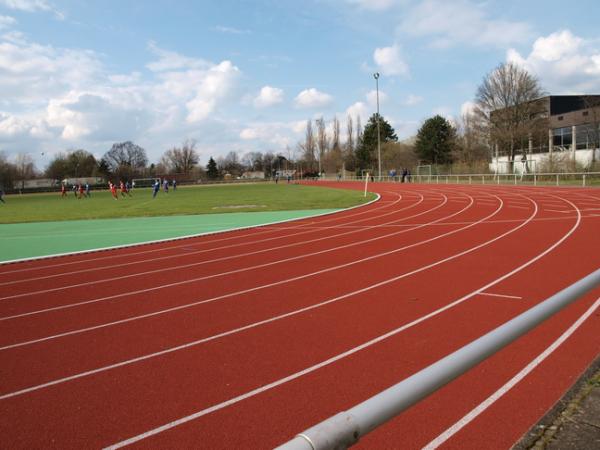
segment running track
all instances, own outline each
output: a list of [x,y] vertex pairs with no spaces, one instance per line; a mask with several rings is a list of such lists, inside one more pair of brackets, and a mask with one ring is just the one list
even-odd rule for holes
[[[534,188],[503,186],[380,184],[371,185],[382,199],[367,206],[317,218],[178,241],[48,259],[0,265],[0,435],[2,448],[94,448],[127,446],[145,448],[271,448],[292,438],[296,433],[379,392],[468,343],[600,267],[600,191],[589,189]],[[600,290],[595,291],[361,441],[358,448],[510,448],[561,396],[600,353]],[[333,183],[335,187],[361,189],[359,184]]]

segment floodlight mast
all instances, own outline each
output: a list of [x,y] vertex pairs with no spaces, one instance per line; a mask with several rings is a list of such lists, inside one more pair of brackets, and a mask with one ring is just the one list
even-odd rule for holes
[[377,115],[377,140],[378,162],[378,178],[381,182],[381,162],[380,139],[380,127],[379,104],[378,81],[380,74],[377,72],[373,74],[376,82],[376,93]]

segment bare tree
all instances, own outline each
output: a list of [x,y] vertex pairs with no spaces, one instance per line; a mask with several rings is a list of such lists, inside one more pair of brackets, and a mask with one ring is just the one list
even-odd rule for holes
[[356,135],[355,142],[355,149],[359,147],[362,141],[363,132],[361,122],[360,116],[358,114],[356,117],[356,132],[355,137]]
[[303,158],[307,165],[309,171],[314,171],[316,158],[315,155],[316,146],[314,134],[312,126],[312,122],[309,118],[306,125],[305,139],[303,143],[299,144],[299,146],[302,152]]
[[318,157],[319,171],[320,174],[322,170],[322,163],[325,155],[328,150],[328,146],[329,144],[326,129],[326,125],[323,117],[316,120],[317,134]]
[[24,188],[24,184],[25,180],[35,177],[35,168],[32,157],[28,154],[22,153],[18,153],[15,159],[16,175],[17,180],[21,182],[21,188]]
[[224,158],[218,158],[217,163],[219,170],[222,172],[228,173],[233,176],[236,177],[241,175],[243,170],[243,166],[240,160],[238,153],[234,151],[230,151]]
[[148,161],[145,150],[141,147],[129,141],[120,143],[115,143],[109,151],[105,153],[102,159],[106,164],[111,172],[119,177],[129,178],[143,171]]
[[325,157],[325,170],[328,172],[338,172],[342,167],[343,159],[342,148],[340,142],[340,125],[339,121],[335,115],[332,121],[332,131],[331,146],[328,152]]
[[508,155],[511,168],[515,157],[515,151],[519,148],[523,149],[528,148],[525,144],[531,135],[544,125],[547,117],[547,107],[542,101],[537,101],[544,93],[539,84],[538,80],[524,69],[512,63],[505,63],[500,65],[485,77],[477,91],[475,112],[484,127],[491,141],[500,147]]
[[171,169],[174,173],[189,174],[199,162],[199,156],[196,150],[196,140],[187,140],[183,143],[181,148],[175,147],[166,151],[164,156],[168,162]]
[[453,158],[457,163],[472,167],[478,163],[489,161],[489,152],[486,144],[485,137],[481,132],[482,127],[478,126],[476,116],[472,113],[467,113],[462,116],[461,120],[457,125],[457,138],[453,153]]
[[249,152],[244,155],[242,159],[242,163],[248,170],[253,171],[259,171],[264,170],[263,165],[263,154],[260,152]]
[[8,161],[8,160],[4,153],[0,151],[0,189],[12,189],[14,185],[14,182],[17,178],[17,170],[14,164]]
[[347,133],[347,138],[344,150],[343,158],[346,171],[347,170],[354,170],[355,166],[354,161],[354,153],[355,149],[354,140],[354,135],[353,122],[352,118],[349,114],[346,121]]

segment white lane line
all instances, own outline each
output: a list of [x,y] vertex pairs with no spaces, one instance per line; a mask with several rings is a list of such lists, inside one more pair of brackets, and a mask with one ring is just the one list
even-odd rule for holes
[[[264,285],[211,298],[166,309],[117,321],[62,333],[16,344],[0,347],[0,351],[57,338],[81,333],[119,324],[183,309],[227,298],[299,280],[335,270],[397,252],[401,251],[405,249],[417,246],[435,239],[435,238],[425,241],[417,242],[405,247],[393,250],[385,253],[373,255],[365,258],[340,265],[331,267],[299,276]],[[72,304],[4,317],[0,318],[0,321],[2,321],[64,309],[107,300],[135,294],[144,293],[159,289],[160,288],[148,288],[142,290],[95,299],[74,304]],[[436,220],[440,221],[461,213],[470,207],[472,203],[461,210],[450,215]],[[186,281],[173,283],[161,286],[161,288],[169,287],[186,283]],[[308,255],[305,254],[298,257],[288,258],[288,260],[299,259]],[[438,236],[437,239],[453,233],[449,232]],[[333,250],[329,249],[314,253],[317,254],[323,253]],[[371,239],[372,241],[387,237],[387,235]],[[412,230],[404,230],[393,234],[399,234]],[[346,244],[346,248],[357,244],[357,243]],[[476,224],[474,223],[461,229],[465,229]],[[443,203],[432,209],[436,209],[444,205]],[[427,226],[427,224],[418,226],[418,228]],[[201,277],[202,280],[207,277]]]
[[[68,285],[36,291],[30,291],[23,293],[0,297],[0,301],[31,296],[35,295],[88,286],[97,284],[110,282],[174,270],[178,270],[247,256],[254,255],[284,248],[301,246],[305,244],[363,231],[359,229],[326,237],[302,241],[240,254],[235,254],[224,257],[207,260],[174,266],[170,266],[143,272],[137,272],[131,274]],[[287,236],[279,236],[252,242],[247,242],[215,248],[199,250],[194,252],[188,252],[184,255],[181,254],[156,258],[143,262],[152,262],[164,259],[186,257],[194,254],[201,253],[212,252],[216,250],[229,249],[236,247],[252,245],[257,243],[280,239],[287,239]],[[425,214],[435,209],[434,208],[412,216],[405,217],[394,221],[389,222],[390,224],[399,222]],[[111,269],[132,264],[139,265],[139,262],[130,262],[132,263],[116,264],[105,267]],[[53,278],[55,275],[29,279],[23,281],[32,281],[49,278]],[[300,234],[313,233],[310,230],[305,232],[292,234],[288,236],[296,236]],[[55,276],[60,276],[79,273],[75,271],[61,274]],[[85,269],[80,272],[96,271],[98,268],[92,269]],[[18,283],[21,281],[12,281],[3,284],[13,284]],[[395,214],[399,211],[395,211],[382,216]]]
[[[506,279],[530,265],[547,254],[567,239],[578,227],[580,223],[581,216],[579,215],[575,225],[561,238],[543,252],[517,268],[492,282],[444,307],[410,323],[389,332],[336,356],[298,372],[218,404],[181,418],[112,445],[105,449],[114,450],[129,445],[196,419],[213,412],[224,408],[261,393],[293,380],[318,369],[375,344],[425,320],[436,315],[461,303],[494,285]],[[536,213],[538,209],[536,204]]]
[[[127,248],[160,243],[176,241],[198,237],[249,229],[298,220],[306,219],[308,217],[303,217],[276,221],[257,225],[244,226],[226,230],[220,230],[175,237],[142,242],[103,247],[92,249],[78,251],[68,252],[32,257],[21,258],[0,262],[0,266],[7,264],[22,262],[28,262],[38,260],[42,260],[59,257],[85,254],[93,252],[97,252],[118,249]],[[335,214],[340,211],[334,211],[314,215],[313,217]],[[377,201],[381,197],[377,196],[377,198],[367,203],[356,206],[360,207],[368,205],[373,202]],[[347,209],[353,209],[354,207]]]
[[510,208],[525,209],[529,209],[529,207],[525,207],[513,205],[509,205],[508,207]]
[[[150,253],[170,251],[191,245],[189,241],[183,244],[147,250],[116,255],[102,256],[80,260],[42,266],[31,267],[19,270],[0,272],[1,275],[24,271],[38,270],[58,267],[117,258],[121,258],[146,254]],[[280,231],[275,225],[288,223],[292,221],[284,221],[271,224],[266,224],[247,228],[251,232],[243,234],[194,243],[195,246],[214,244],[214,243],[235,240],[250,237],[254,238],[259,235],[270,234]],[[334,221],[343,220],[388,208],[390,205],[384,205],[376,208],[370,209],[356,213],[345,215],[342,217],[336,217],[321,219],[318,223],[336,222]],[[204,250],[209,251],[216,249],[224,249],[253,244],[281,238],[279,235],[271,238],[254,240],[250,242],[246,241],[236,244],[232,244]],[[137,260],[129,263],[121,264],[109,264],[105,266],[97,266],[89,270],[94,270],[143,263],[163,259],[166,257],[159,257],[157,258]],[[305,217],[307,222],[298,226],[298,229],[312,225],[315,221],[308,221],[308,219],[320,217],[319,215],[311,217]],[[206,233],[200,236],[219,236],[224,234],[228,234],[228,231],[220,231],[213,233]],[[348,222],[346,224],[358,223],[368,220],[372,220],[373,216],[365,219],[360,219]],[[402,199],[402,194],[395,193],[391,193],[397,197],[392,203],[399,203]],[[370,202],[364,205],[359,205],[343,211],[344,212],[360,207],[369,205],[374,202]],[[310,231],[302,232],[284,236],[286,238],[290,236],[294,236],[309,233]],[[398,211],[393,211],[374,218],[383,217],[394,213]],[[73,273],[73,271],[59,273],[57,276]],[[267,228],[262,231],[255,231],[261,227]],[[142,243],[136,246],[143,246],[148,243]],[[409,205],[405,210],[415,205]],[[169,257],[177,257],[180,255],[173,255]],[[422,195],[420,200],[417,204],[421,203]],[[26,280],[37,279],[35,278],[30,278]],[[376,200],[380,198],[379,193]],[[189,239],[186,237],[181,239]]]
[[489,296],[506,298],[517,299],[522,299],[522,297],[516,296],[507,295],[503,294],[498,294],[482,292],[479,295]]
[[[190,347],[215,339],[233,334],[268,323],[288,317],[357,295],[399,280],[452,260],[476,250],[496,241],[528,224],[537,212],[537,206],[533,215],[518,226],[488,241],[459,253],[414,270],[356,291],[350,292],[314,305],[293,311],[242,327],[175,347],[96,369],[20,390],[0,396],[0,400],[34,391],[115,368],[130,364]],[[451,305],[447,305],[432,313],[406,326],[409,327],[437,314],[477,294],[478,291],[474,291]],[[9,346],[8,348],[25,345],[25,343]],[[494,283],[484,286],[481,290],[486,289]],[[182,307],[177,307],[170,310],[183,309]],[[126,322],[133,319],[126,319],[119,322]],[[253,288],[246,291],[250,292],[258,288]],[[152,313],[145,316],[157,315],[157,313]],[[261,287],[271,287],[275,284]],[[197,302],[204,303],[207,301]]]
[[423,450],[432,450],[437,448],[481,414],[522,380],[538,366],[575,332],[594,312],[600,305],[600,299],[599,297],[588,310],[555,341],[518,373],[494,393],[454,424],[425,446]]
[[[358,212],[339,217],[335,214],[341,214],[356,209],[366,207],[376,202],[381,198],[377,193],[377,198],[367,203],[348,208],[341,211],[326,213],[314,216],[295,219],[233,230],[201,234],[197,236],[192,236],[170,239],[165,242],[184,240],[195,237],[226,235],[232,231],[240,231],[246,229],[252,230],[248,233],[244,234],[238,234],[217,239],[195,243],[194,245],[201,245],[231,240],[240,239],[249,236],[255,236],[259,234],[267,234],[279,231],[275,228],[271,228],[271,225],[305,219],[310,225],[309,219],[329,215],[334,216],[320,221],[320,223],[336,221],[372,213],[389,207],[389,205],[384,205],[371,209],[362,210]],[[114,256],[101,256],[97,255],[91,258],[81,260],[64,262],[42,266],[28,267],[19,269],[4,271],[0,271],[0,275],[24,272],[36,270],[66,266],[109,259],[114,259]],[[122,254],[121,257],[125,257],[171,250],[191,245],[187,242],[183,244]],[[21,260],[24,262],[45,259],[56,258],[60,256],[73,256],[79,254],[92,254],[98,252],[105,252],[108,248],[83,251],[78,253],[73,253],[54,255],[49,255],[44,257],[27,259]],[[124,247],[142,247],[158,242],[148,242],[146,243],[133,244]],[[18,261],[10,261],[0,262],[0,269],[4,265]],[[256,231],[256,229],[263,227],[268,228],[263,231]]]
[[[548,209],[544,209],[549,212],[566,213],[570,213],[574,211],[570,210],[558,210]],[[582,211],[584,211],[583,209]]]
[[[127,262],[123,263],[78,270],[43,276],[39,277],[27,278],[0,283],[1,286],[18,284],[54,278],[74,275],[87,272],[95,272],[105,269],[113,270],[117,268],[129,266],[140,266],[141,264],[152,263],[158,261],[163,261],[167,259],[180,258],[182,254],[176,254],[147,259]],[[253,252],[242,254],[237,254],[224,258],[203,261],[187,265],[169,266],[154,271],[144,272],[137,272],[133,274],[127,275],[123,278],[145,275],[162,271],[175,270],[192,266],[196,264],[206,264],[217,261],[222,261],[226,259],[234,259],[238,257],[267,252],[296,245],[300,245],[325,239],[326,238],[318,238],[311,241],[303,241]],[[244,242],[205,249],[191,251],[185,254],[186,257],[197,254],[208,253],[219,250],[227,250],[238,247],[244,247],[275,240],[283,240],[290,239],[290,237],[313,233],[312,228],[307,231]],[[93,283],[99,283],[121,279],[122,277],[106,278],[90,282],[64,286],[53,289],[57,290],[83,286]],[[422,200],[412,205],[376,217],[379,218],[387,216],[409,209],[418,205],[422,202]],[[0,297],[0,300],[5,300],[11,298],[16,298],[29,295],[33,295],[40,292],[40,291],[33,291],[15,296],[5,297]],[[52,290],[41,291],[43,293],[52,292]],[[348,223],[362,222],[364,219],[353,222]],[[346,233],[331,236],[331,237],[340,236]]]
[[[292,257],[276,260],[261,264],[243,267],[238,269],[194,278],[135,291],[128,291],[110,296],[60,306],[11,316],[0,317],[0,321],[12,319],[29,315],[93,303],[98,301],[117,298],[190,283],[252,270],[303,258],[317,255],[382,239],[394,235],[401,234],[430,225],[427,223],[414,226],[410,228],[369,239],[355,242],[310,253],[306,253]],[[98,283],[123,279],[160,272],[174,269],[172,268],[161,269],[106,279],[58,288],[52,288],[45,291],[38,291],[18,294],[8,297],[0,298],[2,300],[24,297],[35,294],[59,291],[68,288],[87,286]],[[183,268],[202,265],[232,259],[237,257],[248,256],[293,246],[303,245],[312,242],[330,239],[331,236],[316,239],[260,250],[243,254],[237,254],[211,260],[177,266],[177,268]],[[440,208],[446,203],[447,198],[444,198],[444,202],[426,211],[391,222],[395,223],[425,214]],[[341,236],[355,233],[362,230],[356,230],[334,235]],[[458,213],[445,217],[450,218]],[[439,219],[433,222],[436,222],[444,219]]]

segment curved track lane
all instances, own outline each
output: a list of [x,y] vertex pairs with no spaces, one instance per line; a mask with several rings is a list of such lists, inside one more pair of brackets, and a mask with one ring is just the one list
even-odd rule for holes
[[[139,445],[143,447],[268,448],[283,442],[299,431],[399,381],[499,325],[600,266],[600,257],[590,250],[598,247],[598,195],[594,190],[379,184],[380,202],[334,215],[172,242],[0,266],[0,431],[12,448],[53,447],[67,448]],[[363,440],[365,448],[419,448],[431,442],[457,448],[506,448],[513,444],[560,396],[598,353],[600,338],[592,331],[600,325],[596,309],[545,359],[490,404],[489,398],[553,343],[594,304],[598,290]],[[487,399],[486,408],[466,421],[464,416]],[[511,425],[485,432],[492,423]],[[344,187],[361,188],[348,182]]]

